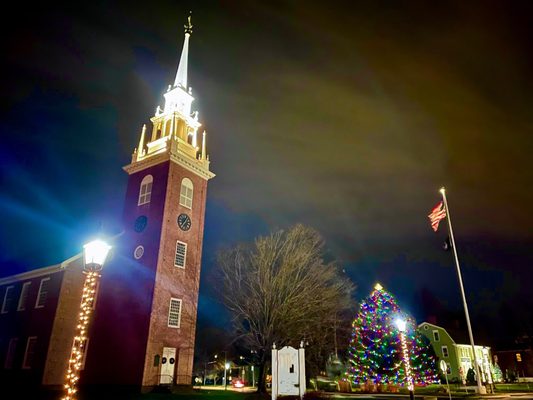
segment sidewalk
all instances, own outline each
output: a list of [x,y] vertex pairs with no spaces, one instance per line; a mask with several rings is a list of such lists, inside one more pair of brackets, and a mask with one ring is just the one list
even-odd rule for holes
[[[522,392],[489,394],[485,395],[478,395],[471,394],[467,396],[463,393],[456,393],[452,392],[452,400],[464,399],[473,400],[490,400],[513,399],[529,399],[533,400],[533,393]],[[365,399],[384,399],[388,400],[395,399],[409,399],[409,394],[404,394],[392,393],[388,394],[384,393],[365,394],[349,393],[335,393],[331,398],[340,399],[348,399],[352,398]],[[433,394],[415,394],[415,399],[420,400],[449,400],[449,396],[446,394],[431,395]]]

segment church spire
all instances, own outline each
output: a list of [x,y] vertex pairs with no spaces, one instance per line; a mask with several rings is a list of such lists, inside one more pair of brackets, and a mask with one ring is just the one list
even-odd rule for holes
[[191,14],[189,15],[186,26],[184,24],[185,32],[185,37],[183,47],[179,64],[174,85],[175,86],[180,86],[187,90],[187,74],[188,54],[188,50],[189,38],[192,32]]
[[[143,126],[138,147],[132,156],[132,163],[125,168],[129,173],[145,168],[149,161],[160,162],[164,156],[206,179],[211,179],[214,175],[209,169],[210,162],[206,152],[205,133],[202,138],[198,136],[201,125],[198,119],[198,112],[191,110],[194,99],[191,88],[187,86],[188,43],[192,30],[191,18],[189,15],[185,28],[185,39],[174,85],[169,85],[168,89],[163,95],[165,102],[163,108],[157,106],[154,116],[150,118],[153,125],[152,132],[148,133]],[[197,146],[202,139],[202,147]]]

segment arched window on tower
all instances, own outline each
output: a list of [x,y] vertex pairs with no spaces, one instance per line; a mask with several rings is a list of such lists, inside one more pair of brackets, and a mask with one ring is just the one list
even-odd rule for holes
[[193,185],[192,181],[188,178],[183,178],[181,185],[180,196],[180,205],[181,205],[190,209],[192,209],[193,193]]
[[138,205],[142,205],[145,204],[150,203],[152,190],[153,180],[153,179],[152,175],[146,175],[141,182],[139,194]]

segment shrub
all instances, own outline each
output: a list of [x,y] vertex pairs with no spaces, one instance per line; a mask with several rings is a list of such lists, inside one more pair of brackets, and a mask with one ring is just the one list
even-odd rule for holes
[[326,393],[319,391],[309,391],[305,393],[303,397],[303,400],[319,400],[330,399],[330,395]]

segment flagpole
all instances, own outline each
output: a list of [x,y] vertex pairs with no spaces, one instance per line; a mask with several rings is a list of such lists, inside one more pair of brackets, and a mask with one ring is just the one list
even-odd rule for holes
[[454,255],[457,273],[462,297],[466,319],[469,336],[470,341],[473,353],[476,374],[477,380],[477,385],[479,394],[486,394],[486,389],[481,383],[481,376],[477,360],[472,330],[470,320],[468,308],[462,278],[455,242],[453,232],[449,207],[448,207],[446,195],[444,186],[440,189],[446,210],[449,232]]

